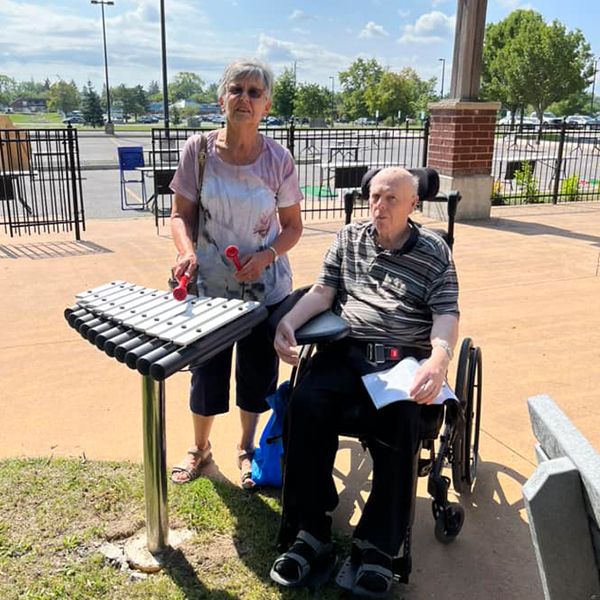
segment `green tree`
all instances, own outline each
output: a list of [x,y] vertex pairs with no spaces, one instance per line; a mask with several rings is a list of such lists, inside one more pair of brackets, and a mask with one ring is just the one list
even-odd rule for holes
[[171,116],[171,121],[174,126],[177,126],[181,124],[182,118],[181,112],[179,108],[175,107],[173,107],[170,114]]
[[12,78],[6,75],[0,74],[0,104],[9,104],[16,99],[16,81]]
[[483,82],[483,93],[486,98],[499,100],[514,113],[518,106],[532,105],[540,116],[551,104],[583,90],[590,84],[592,72],[591,53],[589,45],[579,30],[568,32],[563,24],[555,21],[547,25],[540,14],[530,10],[516,10],[501,23],[487,25],[484,43],[482,78]]
[[67,113],[79,107],[81,99],[79,91],[74,81],[68,83],[62,80],[51,85],[48,100],[48,106],[50,110],[57,111],[62,111],[63,113]]
[[212,103],[217,102],[218,98],[218,83],[211,83],[205,88],[201,94],[194,94],[193,99],[199,102],[206,103]]
[[25,82],[18,82],[16,85],[16,92],[19,97],[23,97],[31,99],[47,99],[48,95],[48,90],[44,86],[44,84],[35,81],[32,79]]
[[[559,116],[569,116],[567,115],[586,113],[590,110],[591,94],[584,92],[578,92],[550,105],[548,110]],[[596,101],[593,102],[596,106]]]
[[126,87],[123,83],[116,88],[111,90],[112,98],[114,103],[123,109],[124,114],[137,117],[147,112],[148,96],[141,84],[134,87]]
[[148,96],[153,96],[160,93],[160,87],[157,81],[153,80],[154,81],[151,81],[147,88],[147,92]]
[[385,70],[377,84],[366,90],[365,98],[368,114],[373,115],[378,111],[381,119],[387,119],[391,121],[400,111],[403,117],[414,117],[420,112],[426,110],[427,103],[434,98],[435,78],[425,81],[420,79],[414,68],[405,68],[399,73]]
[[82,111],[84,122],[94,127],[103,125],[103,112],[99,95],[94,89],[92,83],[88,81],[87,86],[83,85],[82,96]]
[[350,120],[354,120],[360,117],[369,115],[367,101],[365,96],[367,91],[370,88],[377,85],[384,73],[383,67],[374,59],[367,60],[360,58],[351,64],[347,70],[339,72],[338,76],[342,90],[342,104],[345,116]]
[[331,112],[331,91],[324,86],[310,83],[305,83],[297,86],[296,94],[294,103],[296,115],[300,117],[306,117],[310,118],[323,117]]
[[175,101],[185,99],[195,99],[194,96],[200,96],[203,92],[204,81],[197,75],[191,72],[179,72],[176,76],[173,82],[169,84],[168,88],[170,101]]
[[296,83],[293,70],[290,68],[285,68],[283,72],[277,79],[274,86],[273,95],[273,112],[288,119],[294,114],[294,99],[296,91]]

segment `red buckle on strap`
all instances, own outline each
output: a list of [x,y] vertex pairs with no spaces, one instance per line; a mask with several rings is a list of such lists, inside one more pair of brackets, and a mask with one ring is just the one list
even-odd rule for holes
[[389,349],[389,355],[391,360],[396,360],[399,358],[400,354],[399,349],[393,347]]

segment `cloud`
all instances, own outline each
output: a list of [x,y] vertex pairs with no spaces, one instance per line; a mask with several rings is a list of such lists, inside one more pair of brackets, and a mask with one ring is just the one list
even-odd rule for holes
[[293,61],[296,57],[294,50],[294,44],[265,35],[261,34],[259,38],[258,51],[258,55],[266,61],[277,63]]
[[378,25],[372,21],[369,21],[358,35],[359,38],[367,38],[384,37],[389,36],[388,32],[380,25]]
[[297,21],[306,21],[315,20],[314,16],[309,14],[304,11],[299,9],[295,9],[291,14],[289,17],[290,20]]
[[397,13],[401,18],[405,18],[409,16],[410,14],[410,10],[398,9]]
[[402,35],[398,40],[399,43],[433,43],[442,41],[453,34],[455,27],[455,16],[448,16],[439,11],[431,11],[420,16],[417,20],[414,25],[408,25],[404,26]]

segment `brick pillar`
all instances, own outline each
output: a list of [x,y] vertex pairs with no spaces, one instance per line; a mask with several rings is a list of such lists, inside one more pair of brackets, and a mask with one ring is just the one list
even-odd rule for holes
[[[491,203],[492,179],[492,166],[496,117],[500,104],[496,102],[472,102],[449,99],[429,105],[430,115],[430,131],[428,151],[428,166],[436,169],[440,175],[440,187],[443,192],[457,190],[463,195],[458,207],[457,218],[463,220],[489,218]],[[429,212],[436,212],[435,204],[429,207]],[[430,214],[437,217],[442,215]]]

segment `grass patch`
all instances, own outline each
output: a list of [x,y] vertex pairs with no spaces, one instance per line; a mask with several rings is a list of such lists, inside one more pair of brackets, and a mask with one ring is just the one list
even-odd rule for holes
[[277,494],[259,493],[247,494],[231,483],[200,478],[191,485],[169,487],[170,527],[186,526],[194,531],[194,537],[170,554],[163,572],[147,576],[111,566],[98,549],[107,541],[122,540],[142,528],[144,523],[143,468],[138,464],[106,462],[85,462],[75,459],[13,459],[0,461],[0,597],[4,600],[33,599],[179,600],[208,598],[218,600],[248,599],[253,600],[321,598],[325,600],[339,598],[339,593],[333,585],[322,589],[315,595],[307,591],[283,591],[269,580],[268,571],[277,553],[274,544],[279,522],[280,508]]
[[301,190],[305,196],[310,196],[318,198],[337,198],[337,194],[331,190],[326,186],[301,186]]

